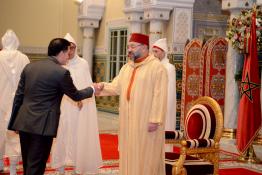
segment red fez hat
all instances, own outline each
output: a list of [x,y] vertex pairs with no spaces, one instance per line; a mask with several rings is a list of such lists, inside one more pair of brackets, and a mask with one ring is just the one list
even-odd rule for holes
[[135,42],[147,45],[148,47],[149,45],[149,37],[150,36],[139,33],[132,33],[130,37],[129,42]]

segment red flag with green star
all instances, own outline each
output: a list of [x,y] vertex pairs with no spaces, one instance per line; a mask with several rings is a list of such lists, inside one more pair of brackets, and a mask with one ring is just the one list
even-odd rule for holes
[[237,138],[237,148],[242,155],[252,143],[255,138],[258,134],[261,127],[261,122],[260,87],[259,69],[258,58],[257,48],[256,31],[256,11],[252,15],[252,21],[250,33],[250,37],[248,39],[248,52],[245,57],[242,77],[241,88],[241,94],[238,113],[238,122],[236,140]]

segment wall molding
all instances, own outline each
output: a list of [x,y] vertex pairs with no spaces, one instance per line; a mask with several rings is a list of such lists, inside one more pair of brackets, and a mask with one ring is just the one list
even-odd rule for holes
[[22,46],[23,47],[19,47],[19,50],[24,53],[31,54],[43,54],[47,55],[47,47],[36,47]]

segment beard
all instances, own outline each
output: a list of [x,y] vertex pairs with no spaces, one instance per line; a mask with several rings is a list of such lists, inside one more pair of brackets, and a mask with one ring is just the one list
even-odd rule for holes
[[128,52],[128,57],[133,61],[134,61],[139,58],[141,57],[141,53],[139,52]]

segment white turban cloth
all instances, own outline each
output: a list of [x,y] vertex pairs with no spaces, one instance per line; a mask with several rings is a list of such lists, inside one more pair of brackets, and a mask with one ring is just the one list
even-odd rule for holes
[[164,38],[157,40],[153,45],[153,47],[159,48],[162,49],[166,54],[168,50],[167,46],[167,42],[166,38]]

